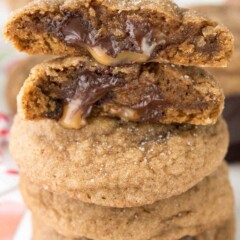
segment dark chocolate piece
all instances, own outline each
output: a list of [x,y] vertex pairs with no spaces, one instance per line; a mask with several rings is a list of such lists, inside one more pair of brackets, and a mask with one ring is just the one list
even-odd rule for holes
[[234,96],[230,96],[226,98],[225,107],[224,113],[223,114],[228,124],[230,133],[230,144],[229,151],[226,158],[229,162],[233,162],[240,161],[240,95],[236,95]]

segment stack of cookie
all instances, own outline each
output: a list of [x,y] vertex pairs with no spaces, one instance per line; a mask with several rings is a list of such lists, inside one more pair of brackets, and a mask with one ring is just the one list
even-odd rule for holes
[[128,240],[173,240],[186,239],[209,240],[234,239],[233,196],[224,159],[229,141],[227,127],[221,116],[224,103],[223,93],[216,80],[204,70],[197,67],[225,67],[232,54],[233,38],[228,29],[191,11],[180,8],[168,0],[134,0],[130,1],[106,0],[38,0],[15,12],[5,28],[5,35],[20,50],[33,54],[67,55],[69,56],[48,61],[33,68],[18,97],[18,112],[12,129],[10,150],[21,171],[20,187],[26,203],[33,214],[33,240],[58,239]]

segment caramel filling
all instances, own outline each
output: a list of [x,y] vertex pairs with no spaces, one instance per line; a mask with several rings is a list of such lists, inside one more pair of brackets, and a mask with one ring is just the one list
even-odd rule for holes
[[[70,80],[53,89],[43,90],[44,94],[53,98],[58,102],[61,102],[62,106],[56,109],[56,114],[52,113],[44,113],[42,116],[53,119],[58,119],[61,125],[66,128],[75,129],[79,129],[87,124],[86,119],[88,116],[93,115],[108,116],[117,117],[125,121],[144,122],[159,122],[159,120],[162,116],[163,110],[172,103],[166,101],[160,92],[158,85],[153,83],[144,83],[144,86],[139,88],[138,83],[130,80],[126,81],[126,76],[121,73],[115,75],[107,70],[103,71],[102,70],[90,71],[85,70],[76,74],[76,80]],[[130,94],[129,99],[135,99],[133,102],[128,100],[127,92]],[[145,78],[144,81],[148,81]]]
[[127,63],[136,62],[136,61],[140,63],[146,62],[149,60],[149,56],[145,54],[136,53],[128,51],[123,51],[125,52],[120,53],[114,58],[108,55],[99,47],[94,47],[92,48],[88,47],[88,50],[96,61],[104,65],[110,66],[113,65],[117,65],[123,63]]
[[84,20],[82,16],[79,14],[66,13],[65,18],[61,21],[53,22],[48,27],[48,31],[51,32],[56,36],[66,42],[68,45],[76,47],[82,47],[88,50],[95,59],[102,64],[107,65],[113,65],[136,62],[142,63],[143,62],[147,62],[152,56],[156,48],[162,47],[166,45],[166,35],[153,26],[149,23],[143,20],[138,16],[129,16],[124,21],[122,16],[118,18],[121,19],[121,31],[123,36],[118,36],[108,33],[102,35],[101,31],[94,28],[89,21]]

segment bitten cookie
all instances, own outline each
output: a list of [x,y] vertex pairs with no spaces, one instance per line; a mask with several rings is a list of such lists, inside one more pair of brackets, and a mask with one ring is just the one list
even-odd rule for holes
[[234,36],[235,48],[232,60],[230,63],[228,68],[224,69],[209,69],[210,72],[216,76],[224,90],[224,91],[227,96],[225,104],[224,117],[228,123],[231,139],[230,147],[226,158],[229,161],[240,161],[240,121],[240,61],[240,23],[239,25],[240,17],[240,4],[235,4],[233,5],[227,5],[201,6],[195,7],[197,11],[199,11],[208,16],[213,18],[220,22],[224,23],[232,32]]
[[56,59],[39,65],[32,70],[30,76],[26,81],[18,98],[18,111],[21,117],[29,120],[38,119],[52,119],[58,121],[63,127],[77,129],[83,127],[87,124],[86,118],[93,116],[101,116],[116,117],[125,121],[161,123],[188,123],[199,125],[214,124],[222,113],[224,100],[223,93],[215,79],[205,71],[201,69],[193,67],[181,67],[173,65],[168,65],[156,63],[149,63],[145,65],[136,64],[131,66],[119,67],[109,67],[98,64],[92,59],[85,57],[70,57]]
[[181,65],[186,65],[220,67],[226,66],[232,54],[233,46],[233,38],[228,29],[207,18],[202,17],[192,11],[180,8],[170,0],[144,0],[140,1],[116,0],[53,0],[39,0],[31,3],[21,10],[14,13],[8,22],[5,28],[5,37],[12,42],[17,49],[33,54],[69,55],[84,54],[88,52],[99,62],[106,65],[112,65],[128,63],[153,61],[158,62],[168,62]]
[[[221,226],[202,234],[198,236],[193,237],[187,236],[180,239],[181,240],[230,240],[234,240],[235,238],[235,230],[234,225],[235,227],[235,221],[233,217],[231,220],[229,220]],[[82,238],[73,238],[65,237],[59,234],[54,230],[48,226],[44,225],[46,223],[44,223],[39,220],[35,218],[33,218],[33,236],[32,240],[50,240],[48,239],[55,240],[88,240],[90,239]]]
[[228,144],[228,132],[224,120],[219,120],[216,125],[206,126],[148,124],[126,123],[119,120],[107,118],[90,118],[87,126],[79,130],[71,130],[63,128],[57,123],[51,120],[29,121],[16,117],[11,131],[10,148],[11,154],[23,173],[36,183],[45,186],[51,191],[65,194],[70,197],[77,198],[85,202],[114,207],[131,207],[154,203],[158,200],[168,198],[186,191],[214,171],[221,163],[226,153]]
[[[17,111],[17,103],[16,99],[19,92],[24,82],[28,77],[30,73],[30,70],[36,65],[40,63],[49,58],[50,57],[36,56],[31,56],[16,62],[11,65],[6,74],[7,74],[7,78],[6,95],[7,102],[12,113],[16,113]],[[16,2],[18,1],[13,0]]]
[[205,179],[192,189],[180,195],[145,206],[136,208],[126,208],[122,209],[97,206],[97,205],[83,203],[78,200],[73,200],[65,197],[65,195],[57,195],[49,192],[35,185],[22,176],[20,187],[22,194],[27,205],[36,217],[41,220],[48,219],[46,223],[58,232],[65,236],[76,238],[84,236],[91,239],[106,240],[166,240],[179,239],[185,236],[195,236],[224,223],[227,220],[233,215],[233,196],[228,177],[226,164],[219,168],[215,173]]

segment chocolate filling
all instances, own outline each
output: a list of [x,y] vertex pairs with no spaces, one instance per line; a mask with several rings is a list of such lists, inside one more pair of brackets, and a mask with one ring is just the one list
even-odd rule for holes
[[240,161],[240,95],[234,95],[236,96],[231,96],[226,98],[225,104],[224,117],[226,120],[228,124],[230,133],[230,144],[229,151],[226,158],[229,162]]
[[[99,23],[94,26],[91,20],[87,19],[80,13],[75,13],[64,10],[62,18],[57,20],[47,19],[45,29],[59,39],[65,42],[67,45],[75,47],[82,47],[87,49],[97,47],[101,49],[109,56],[116,58],[118,54],[126,51],[138,53],[146,55],[149,59],[153,58],[161,51],[172,45],[173,47],[184,42],[191,37],[192,44],[197,46],[198,50],[208,52],[209,50],[213,51],[217,50],[217,46],[213,38],[205,39],[206,44],[199,47],[193,36],[202,36],[202,29],[207,26],[207,22],[199,26],[191,23],[183,27],[178,21],[169,22],[162,16],[162,23],[155,25],[146,20],[141,16],[134,14],[127,15],[125,12],[119,13],[115,16],[116,26],[120,33],[113,33],[106,27],[110,19],[106,18],[106,23]],[[103,10],[96,10],[96,18],[100,19],[101,11],[105,14]]]
[[[121,87],[124,85],[124,81],[121,75],[113,76],[111,74],[107,74],[103,75],[102,73],[86,71],[84,71],[78,74],[80,75],[73,81],[67,81],[58,88],[54,88],[54,92],[50,92],[43,90],[48,95],[53,94],[57,97],[57,102],[61,101],[63,105],[65,104],[69,104],[74,101],[76,101],[75,108],[72,114],[79,114],[83,117],[89,116],[92,110],[94,104],[103,98],[110,98],[109,94],[111,89],[115,87]],[[63,109],[58,107],[55,116],[50,113],[50,118],[60,119],[62,112],[61,110],[61,115],[59,109]]]
[[[137,93],[138,97],[137,103],[131,105],[118,103],[114,97],[115,91],[121,90],[127,92],[136,90],[136,84],[126,81],[123,74],[112,75],[111,73],[98,71],[93,72],[85,70],[76,74],[76,79],[67,81],[58,86],[54,85],[51,87],[46,88],[45,85],[41,86],[43,93],[51,98],[55,99],[57,103],[56,113],[45,113],[43,117],[59,120],[63,114],[63,106],[74,103],[74,109],[72,111],[71,115],[80,114],[82,118],[86,118],[95,110],[101,108],[112,108],[116,111],[113,114],[109,109],[105,111],[108,116],[108,114],[119,117],[125,120],[132,120],[140,122],[159,122],[159,119],[163,116],[165,108],[172,104],[166,101],[159,90],[158,83],[145,84],[144,93]],[[123,116],[125,111],[131,111],[132,116],[128,118]]]

